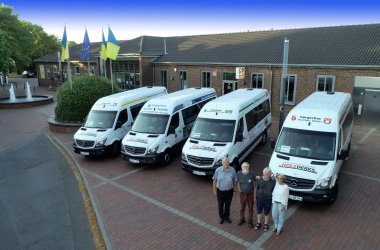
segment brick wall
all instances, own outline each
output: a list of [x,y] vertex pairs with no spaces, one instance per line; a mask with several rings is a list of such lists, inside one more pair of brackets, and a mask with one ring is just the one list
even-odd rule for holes
[[[369,76],[380,77],[380,71],[369,69],[324,68],[310,67],[288,67],[288,74],[293,74],[297,75],[295,103],[296,105],[316,90],[317,75],[328,75],[335,76],[335,91],[339,91],[353,93],[354,76]],[[201,71],[210,71],[212,76],[211,87],[215,88],[218,95],[222,95],[222,88],[223,72],[235,72],[235,67],[219,66],[212,67],[208,66],[171,65],[156,65],[155,74],[155,85],[159,85],[160,79],[160,70],[167,70],[168,74],[168,91],[172,92],[180,90],[179,71],[187,71],[188,81],[188,87],[199,87],[201,84]],[[245,67],[245,78],[239,81],[238,88],[246,88],[251,87],[251,73],[264,73],[264,88],[271,92],[272,113],[274,117],[279,117],[280,88],[280,79],[282,72],[282,67],[256,67]],[[287,114],[295,105],[285,105],[285,113]]]

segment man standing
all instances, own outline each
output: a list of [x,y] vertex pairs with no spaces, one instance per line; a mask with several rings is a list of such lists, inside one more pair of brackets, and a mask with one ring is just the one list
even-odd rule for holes
[[253,228],[253,217],[254,193],[255,176],[254,172],[249,169],[250,165],[246,162],[245,161],[242,165],[242,170],[237,173],[238,192],[240,193],[240,206],[241,204],[240,213],[240,221],[237,225],[241,225],[245,223],[245,209],[247,205],[248,207],[248,226],[249,228]]
[[225,157],[222,161],[222,166],[218,167],[215,172],[213,178],[213,192],[217,197],[219,214],[219,218],[220,218],[219,222],[221,225],[225,221],[232,224],[230,217],[230,208],[234,192],[236,192],[236,184],[237,178],[235,169],[229,166],[229,159]]

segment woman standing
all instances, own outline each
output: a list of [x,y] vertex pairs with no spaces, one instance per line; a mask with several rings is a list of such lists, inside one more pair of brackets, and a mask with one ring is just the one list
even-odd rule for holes
[[274,223],[274,227],[273,232],[276,232],[276,235],[279,236],[281,232],[284,223],[285,213],[287,209],[289,194],[289,187],[284,182],[285,176],[281,174],[280,173],[277,177],[277,181],[275,187],[273,191],[272,200],[273,205],[272,210],[272,216]]

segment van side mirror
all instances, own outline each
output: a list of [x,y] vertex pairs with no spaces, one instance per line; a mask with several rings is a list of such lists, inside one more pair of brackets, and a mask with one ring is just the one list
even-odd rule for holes
[[243,134],[241,133],[237,133],[235,142],[239,142],[243,141]]
[[168,133],[168,135],[173,134],[175,134],[175,127],[173,126],[169,126]]
[[340,153],[338,155],[337,159],[340,160],[346,160],[348,156],[348,150],[341,149]]
[[122,121],[117,121],[116,123],[115,130],[119,128],[121,128],[122,125]]
[[273,150],[274,150],[276,144],[276,140],[274,139],[270,139],[269,148]]

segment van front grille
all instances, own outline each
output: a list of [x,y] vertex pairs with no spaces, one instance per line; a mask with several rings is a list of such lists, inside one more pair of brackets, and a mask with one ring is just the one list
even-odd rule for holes
[[141,155],[145,154],[146,148],[140,147],[136,147],[125,145],[124,147],[125,151],[131,154],[136,155]]
[[199,157],[191,155],[187,155],[187,158],[189,162],[195,165],[200,166],[211,166],[213,164],[214,160],[213,158]]
[[94,146],[95,142],[95,141],[84,140],[80,140],[76,139],[75,142],[77,146],[84,148],[92,148]]
[[315,181],[313,180],[311,180],[299,178],[287,176],[286,177],[284,181],[288,186],[294,189],[310,189],[314,187],[315,183]]

